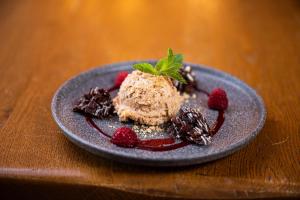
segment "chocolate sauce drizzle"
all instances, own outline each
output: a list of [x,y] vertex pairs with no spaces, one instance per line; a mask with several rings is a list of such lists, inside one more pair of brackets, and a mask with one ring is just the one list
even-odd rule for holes
[[[176,149],[181,148],[190,144],[192,144],[190,142],[186,141],[182,141],[178,143],[177,144],[175,138],[169,137],[171,138],[152,139],[146,140],[139,140],[139,141],[136,147],[138,149],[146,150],[151,151],[167,151]],[[225,119],[224,110],[220,110],[219,112],[218,110],[218,116],[216,121],[213,126],[210,130],[210,133],[212,136],[216,134],[219,130],[224,122]],[[113,137],[106,133],[99,127],[98,127],[91,117],[87,117],[85,118],[88,124],[95,129],[100,133],[106,137],[110,139]],[[207,91],[197,88],[196,87],[196,91],[203,93],[209,96],[209,94]],[[115,87],[112,87],[107,91],[111,92],[117,89],[119,89]]]

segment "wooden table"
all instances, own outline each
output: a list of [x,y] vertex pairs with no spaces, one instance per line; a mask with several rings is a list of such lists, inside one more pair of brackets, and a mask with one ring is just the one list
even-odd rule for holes
[[[300,1],[194,1],[165,1],[151,0],[112,1],[48,0],[24,1],[1,0],[0,5],[0,176],[1,187],[0,197],[14,197],[48,199],[71,197],[75,199],[121,199],[154,199],[150,196],[193,198],[247,198],[270,197],[300,197],[300,137],[300,5]],[[191,167],[163,169],[133,166],[117,163],[94,156],[77,147],[67,140],[53,120],[50,111],[51,98],[58,87],[68,78],[93,67],[107,63],[148,58],[158,58],[165,54],[167,47],[171,47],[177,52],[184,53],[186,61],[209,65],[239,77],[257,90],[264,99],[268,113],[265,127],[255,140],[245,148],[223,159],[205,164]]]

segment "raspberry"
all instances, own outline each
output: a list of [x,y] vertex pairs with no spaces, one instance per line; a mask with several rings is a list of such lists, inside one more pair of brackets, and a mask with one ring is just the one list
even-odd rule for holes
[[122,71],[118,73],[115,79],[115,87],[119,88],[120,87],[122,83],[125,79],[127,77],[128,73],[127,71]]
[[131,129],[127,127],[120,127],[122,128],[118,128],[113,135],[111,141],[112,143],[118,146],[131,148],[136,146],[138,143],[138,139],[136,133]]
[[208,107],[212,109],[219,110],[226,110],[228,106],[228,101],[226,92],[222,89],[220,88],[216,88],[210,93],[208,101]]

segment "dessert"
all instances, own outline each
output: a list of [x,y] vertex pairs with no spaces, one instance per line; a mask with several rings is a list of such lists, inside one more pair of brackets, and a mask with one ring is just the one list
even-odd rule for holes
[[115,85],[113,85],[117,88],[119,88],[128,75],[128,72],[126,71],[122,71],[118,73],[115,79]]
[[180,82],[187,83],[180,73],[180,69],[182,66],[182,62],[183,58],[181,54],[173,54],[172,50],[168,48],[168,56],[158,61],[155,66],[149,63],[139,63],[132,66],[137,70],[128,75],[122,84],[119,92],[117,96],[113,101],[120,121],[126,121],[130,119],[141,124],[152,125],[158,125],[166,122],[176,115],[179,110],[183,100],[176,88],[173,84],[171,78]]
[[157,76],[139,71],[137,70],[130,73],[121,86],[118,94],[113,101],[116,110],[119,117],[120,121],[127,121],[130,119],[141,124],[152,125],[158,125],[167,122],[176,115],[183,101],[183,97],[182,97],[174,86],[170,78],[163,76]]
[[119,146],[131,148],[129,147],[135,147],[138,143],[138,139],[136,133],[131,129],[127,127],[121,127],[116,130],[111,139],[111,142]]
[[184,92],[188,93],[192,93],[196,88],[197,90],[197,82],[194,73],[192,72],[192,68],[189,66],[184,66],[182,67],[181,67],[179,72],[186,81],[186,83],[181,82],[176,80],[173,81],[174,85],[180,93],[184,93]]
[[212,109],[219,110],[226,110],[228,106],[228,100],[226,92],[223,89],[219,88],[215,88],[209,95],[208,103],[208,107]]
[[105,118],[113,114],[114,110],[113,103],[112,105],[112,100],[108,91],[107,90],[96,87],[97,88],[91,88],[89,92],[88,93],[83,95],[75,105],[73,109],[73,111],[96,117],[100,119]]
[[194,143],[202,145],[207,145],[211,143],[211,136],[209,132],[210,128],[205,119],[202,115],[199,110],[194,109],[186,107],[182,107],[184,108],[181,108],[177,116],[171,119],[171,123],[168,129],[168,133],[173,135],[177,138],[180,138],[184,140],[187,140]]
[[113,90],[119,89],[122,83],[128,75],[128,72],[126,71],[122,71],[118,73],[115,79],[114,84],[109,90],[108,88],[108,92],[115,91]]
[[[135,148],[152,151],[167,151],[183,147],[190,144],[203,145],[208,145],[212,142],[212,138],[218,131],[221,127],[225,119],[224,113],[228,106],[228,100],[226,92],[220,88],[216,88],[210,93],[204,90],[198,88],[196,79],[191,67],[182,65],[182,55],[173,53],[169,48],[167,57],[161,59],[154,66],[149,63],[139,63],[133,65],[134,71],[130,74],[125,71],[119,72],[116,77],[113,86],[109,89],[92,88],[88,93],[83,95],[75,105],[73,111],[86,115],[86,120],[88,124],[110,140],[114,144],[120,147]],[[195,97],[197,93],[203,93],[208,96],[207,107],[218,111],[218,116],[215,123],[209,126],[204,117],[198,109],[193,109],[183,104],[185,100],[183,96],[187,94]],[[125,122],[130,120],[134,121],[133,129],[126,126],[116,129],[112,136],[101,129],[94,121],[91,117],[102,119],[110,117],[117,114],[120,121]],[[168,134],[168,138],[157,138],[145,140],[141,139],[136,131],[146,129],[142,134],[147,134],[152,131],[163,130]],[[117,96],[112,99],[109,92],[119,89]],[[151,127],[153,125],[160,125],[155,128]],[[136,127],[143,127],[141,129]]]

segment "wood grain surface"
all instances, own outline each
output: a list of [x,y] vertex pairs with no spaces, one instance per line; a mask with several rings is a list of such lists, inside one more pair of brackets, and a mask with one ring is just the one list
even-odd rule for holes
[[[14,195],[23,193],[30,197],[40,193],[41,197],[52,195],[62,199],[64,194],[81,199],[139,199],[142,195],[146,195],[143,199],[154,199],[150,196],[190,198],[227,198],[300,197],[300,55],[300,1],[261,1],[209,0],[205,1],[189,0],[185,1],[177,0],[168,1],[148,0],[109,1],[91,0],[0,0],[0,181],[2,185],[0,195]],[[213,162],[192,167],[176,168],[149,168],[120,164],[94,156],[82,150],[67,140],[53,120],[50,111],[50,104],[53,94],[64,81],[79,73],[98,65],[122,61],[162,57],[168,47],[184,54],[186,61],[208,65],[229,73],[242,79],[255,89],[264,99],[268,114],[265,126],[256,139],[246,147],[230,156]]]

